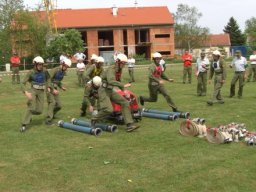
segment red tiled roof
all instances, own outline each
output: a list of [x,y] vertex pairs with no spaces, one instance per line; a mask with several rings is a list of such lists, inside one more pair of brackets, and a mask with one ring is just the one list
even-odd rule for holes
[[137,7],[139,8],[132,7],[128,7],[118,8],[118,12],[117,16],[113,16],[112,12],[112,8],[83,9],[60,9],[55,11],[55,17],[57,28],[80,28],[103,27],[125,26],[144,25],[170,25],[174,24],[174,20],[172,15],[166,6],[160,7]]
[[209,35],[207,42],[205,43],[205,47],[209,47],[222,46],[231,46],[230,38],[229,34],[225,34],[227,33],[223,34],[213,34]]

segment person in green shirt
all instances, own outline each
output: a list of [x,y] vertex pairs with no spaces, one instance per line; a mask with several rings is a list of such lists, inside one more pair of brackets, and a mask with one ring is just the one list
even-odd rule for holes
[[164,86],[164,80],[171,82],[173,81],[173,79],[169,79],[162,70],[160,63],[162,56],[160,53],[157,52],[153,54],[153,56],[154,64],[150,65],[149,70],[149,80],[148,84],[149,92],[149,97],[140,96],[139,98],[141,106],[142,105],[144,105],[144,102],[156,102],[158,98],[158,93],[161,93],[165,98],[168,104],[172,109],[175,112],[179,111],[178,110],[177,106],[176,106],[171,98],[168,93]]
[[217,50],[213,52],[213,60],[210,65],[209,82],[210,84],[214,75],[215,75],[214,82],[214,91],[211,99],[207,101],[208,106],[209,105],[213,105],[214,103],[218,103],[223,104],[224,102],[224,101],[221,95],[221,89],[224,83],[225,83],[226,75],[226,68],[225,63],[223,59],[221,59],[221,53]]
[[[38,115],[42,114],[43,110],[44,102],[45,89],[46,91],[48,88],[49,82],[48,82],[50,78],[48,71],[44,68],[44,60],[42,57],[38,56],[33,59],[34,68],[27,73],[22,82],[21,87],[22,91],[28,99],[27,104],[27,110],[22,120],[22,125],[20,129],[21,133],[22,132],[26,131],[27,127],[27,125],[31,122],[32,118],[32,115]],[[27,89],[26,84],[28,81],[31,85],[31,89]]]
[[72,63],[71,60],[66,58],[62,61],[60,66],[54,68],[49,71],[50,77],[50,91],[47,92],[48,111],[45,123],[46,125],[50,125],[52,124],[52,120],[57,112],[60,110],[61,110],[62,107],[59,94],[59,88],[64,91],[66,91],[66,88],[62,86],[62,81],[65,75],[68,68],[71,67]]
[[[89,103],[86,101],[88,101],[86,97],[87,97],[87,90],[88,86],[87,83],[93,79],[93,77],[102,75],[103,70],[103,66],[105,61],[103,57],[100,56],[96,58],[95,64],[91,64],[86,70],[84,75],[85,89],[84,96],[81,108],[80,107],[81,111],[80,116],[86,116],[86,110]],[[91,105],[96,109],[96,100],[92,97],[91,96],[89,100]]]
[[[130,83],[124,84],[119,81],[118,81],[120,76],[120,72],[123,68],[127,62],[128,59],[126,55],[125,55],[121,53],[117,55],[115,64],[111,66],[108,67],[101,76],[102,80],[102,87],[105,88],[106,93],[110,100],[110,101],[115,103],[121,105],[121,111],[124,118],[124,121],[127,127],[126,126],[126,131],[129,132],[139,128],[140,126],[134,122],[131,113],[129,106],[129,102],[122,96],[115,91],[118,89],[125,90],[123,89],[131,86],[131,84]],[[97,116],[93,118],[92,117],[92,122],[96,122],[96,121],[100,120],[100,115],[102,115],[102,113]]]

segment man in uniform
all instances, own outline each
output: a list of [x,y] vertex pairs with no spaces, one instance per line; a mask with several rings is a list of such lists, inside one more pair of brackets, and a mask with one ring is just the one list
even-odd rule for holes
[[188,83],[191,83],[192,69],[192,56],[187,49],[183,55],[182,54],[183,65],[184,69],[183,67],[183,84],[187,83],[186,82],[186,79],[188,75]]
[[213,105],[213,104],[218,102],[218,103],[222,104],[224,103],[223,99],[221,95],[221,89],[224,83],[225,83],[226,75],[226,68],[225,63],[223,59],[221,59],[221,53],[217,50],[213,52],[213,60],[210,65],[209,81],[209,85],[210,84],[214,74],[215,74],[214,85],[214,92],[212,97],[213,98],[208,101],[207,102],[208,105]]
[[83,63],[83,59],[79,59],[77,65],[76,64],[77,73],[78,81],[78,85],[82,87],[83,85],[84,87],[84,78],[85,64]]
[[[127,127],[126,130],[128,132],[132,131],[140,127],[138,126],[140,125],[135,124],[132,117],[131,112],[129,108],[129,102],[122,96],[118,94],[115,90],[118,89],[125,90],[123,89],[132,85],[130,83],[126,84],[123,84],[119,81],[117,81],[116,73],[120,71],[124,67],[127,62],[127,56],[121,53],[117,55],[116,63],[114,65],[110,66],[106,69],[102,75],[102,86],[105,88],[107,96],[109,97],[111,101],[117,104],[121,105],[122,114],[124,118],[124,121]],[[98,118],[91,119],[96,121],[98,120],[100,115],[96,117]]]
[[[86,109],[88,105],[88,98],[86,98],[86,95],[88,95],[87,91],[88,85],[86,84],[96,76],[100,76],[102,74],[103,70],[103,66],[105,61],[103,57],[97,57],[96,62],[95,64],[91,64],[87,69],[85,72],[84,78],[85,86],[84,98],[82,103],[80,116],[85,116],[86,114]],[[95,105],[95,100],[91,97],[90,101],[93,106]]]
[[49,86],[51,87],[47,94],[48,110],[46,119],[45,123],[46,125],[50,125],[52,124],[52,120],[54,117],[54,116],[62,107],[60,100],[58,88],[62,89],[64,92],[66,89],[67,88],[63,87],[61,80],[62,81],[67,70],[71,65],[72,63],[70,59],[64,59],[59,67],[56,67],[50,70],[49,75],[50,73],[50,84]]
[[235,53],[235,57],[232,62],[230,66],[230,68],[234,67],[235,73],[231,82],[230,93],[230,97],[231,99],[234,95],[235,97],[235,86],[238,79],[239,81],[239,87],[238,94],[238,98],[242,98],[243,91],[244,81],[246,77],[245,71],[247,67],[247,63],[246,58],[241,55],[241,51],[239,50],[238,49]]
[[205,52],[201,52],[200,56],[201,57],[197,59],[196,66],[196,74],[198,82],[197,85],[197,95],[200,96],[206,96],[207,86],[207,71],[209,68],[209,61],[205,54]]
[[127,62],[128,66],[128,70],[130,78],[129,84],[130,83],[135,82],[134,76],[134,72],[135,60],[132,56],[133,55],[130,55]]
[[253,82],[255,82],[256,80],[256,50],[254,50],[252,55],[250,55],[250,63],[251,65],[248,71],[248,77],[247,82],[250,82],[251,76],[253,76]]
[[18,53],[14,53],[12,57],[10,59],[11,66],[12,72],[12,84],[15,84],[15,79],[17,80],[17,84],[20,84],[20,77],[19,73],[20,59],[18,55],[16,54]]
[[161,93],[165,98],[168,104],[175,112],[179,110],[177,108],[176,106],[167,92],[164,86],[164,82],[163,79],[168,81],[172,83],[173,79],[169,79],[162,70],[161,66],[160,65],[160,61],[162,57],[162,56],[160,53],[156,52],[153,54],[154,65],[153,63],[149,68],[149,80],[148,84],[149,92],[150,97],[149,98],[142,96],[139,97],[141,105],[144,105],[144,102],[156,102],[158,97],[158,93]]
[[90,61],[86,66],[86,70],[92,65],[96,63],[98,56],[96,54],[92,54],[90,60]]
[[[23,92],[27,98],[28,99],[27,106],[28,107],[24,117],[22,121],[22,125],[20,129],[21,132],[24,132],[26,130],[27,126],[31,121],[32,119],[32,115],[40,115],[43,111],[45,90],[47,90],[48,86],[48,82],[50,78],[48,71],[44,68],[44,61],[42,57],[38,56],[33,59],[34,68],[27,73],[22,82],[21,87],[21,88]],[[27,81],[31,84],[31,89],[27,90],[26,86]]]

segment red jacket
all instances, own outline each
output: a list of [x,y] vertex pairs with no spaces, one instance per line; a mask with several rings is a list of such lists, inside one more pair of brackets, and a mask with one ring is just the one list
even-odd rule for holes
[[192,55],[188,53],[189,54],[183,54],[182,57],[184,63],[184,67],[188,67],[191,66],[192,62]]
[[13,56],[10,58],[11,66],[14,67],[19,67],[20,63],[20,58],[17,56]]

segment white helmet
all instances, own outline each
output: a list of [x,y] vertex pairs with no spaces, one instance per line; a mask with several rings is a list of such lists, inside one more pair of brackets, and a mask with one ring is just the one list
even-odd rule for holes
[[93,76],[92,82],[95,86],[100,87],[102,85],[102,81],[101,77],[97,76],[95,76],[94,78]]
[[99,56],[96,60],[97,63],[104,63],[105,61],[103,57]]
[[162,58],[162,56],[159,52],[155,52],[154,54],[153,52],[153,58]]
[[70,59],[66,58],[65,58],[62,63],[63,64],[68,65],[66,66],[71,67],[72,63]]
[[221,56],[221,55],[220,51],[216,50],[215,51],[214,50],[212,54],[215,55]]
[[92,54],[91,56],[91,60],[95,60],[99,57],[95,54]]
[[127,56],[125,54],[119,53],[116,58],[122,62],[127,62],[128,60]]
[[42,57],[38,56],[33,59],[33,63],[44,63],[44,59]]

